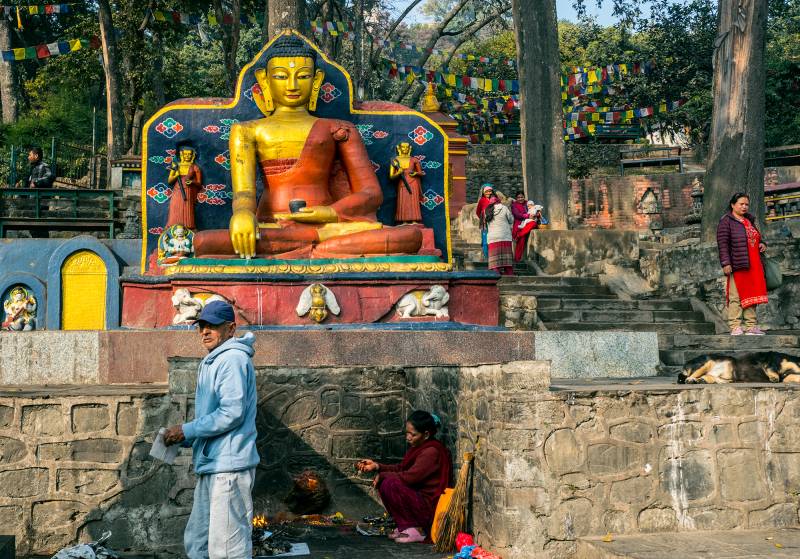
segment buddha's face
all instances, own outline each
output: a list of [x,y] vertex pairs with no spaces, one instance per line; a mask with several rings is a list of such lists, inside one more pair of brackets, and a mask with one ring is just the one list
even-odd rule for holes
[[267,77],[271,94],[275,104],[290,107],[299,107],[307,105],[311,95],[315,71],[314,60],[307,57],[276,57],[269,60],[267,67]]
[[183,150],[181,151],[180,152],[180,161],[186,163],[191,163],[193,159],[194,153],[193,151],[189,150]]
[[397,149],[399,155],[404,156],[410,155],[411,151],[411,147],[410,144],[404,142],[404,143],[399,144]]

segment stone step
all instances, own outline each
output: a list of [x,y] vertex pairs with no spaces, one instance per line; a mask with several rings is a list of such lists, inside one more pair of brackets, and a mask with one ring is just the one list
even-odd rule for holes
[[604,293],[573,293],[567,292],[563,289],[556,291],[549,289],[551,288],[520,289],[516,286],[512,287],[507,287],[501,290],[501,294],[509,294],[532,295],[537,297],[539,305],[548,305],[552,301],[560,301],[559,305],[571,300],[578,301],[592,300],[591,301],[603,300],[611,302],[615,302],[619,301],[616,295],[610,292]]
[[676,300],[625,300],[591,299],[543,299],[538,302],[539,309],[557,310],[562,309],[599,310],[669,310],[676,311],[691,310],[691,306],[688,301]]
[[705,323],[704,317],[702,313],[691,311],[663,311],[641,310],[584,310],[578,309],[544,310],[539,307],[538,312],[540,319],[546,322],[564,321],[571,322],[613,322],[622,324],[627,323],[644,323],[648,322],[661,323],[679,322],[684,323]]
[[[774,522],[769,529],[757,530],[731,530],[705,531],[701,530],[693,531],[669,532],[660,529],[658,533],[648,534],[601,536],[591,536],[578,539],[573,559],[661,559],[666,558],[685,559],[694,558],[717,559],[729,558],[746,559],[797,559],[800,548],[800,531],[794,527],[795,521],[789,528],[778,528],[781,524]],[[743,480],[747,478],[747,474],[743,474]],[[791,514],[787,514],[788,518],[792,518]],[[709,522],[710,526],[717,522]],[[752,479],[759,479],[754,475]]]
[[762,336],[732,336],[728,334],[694,335],[671,335],[659,336],[659,345],[661,349],[703,350],[705,352],[718,352],[728,350],[769,350],[782,351],[786,348],[795,348],[799,347],[800,336],[794,335],[773,335],[769,334]]
[[507,285],[522,284],[532,286],[595,286],[602,287],[597,278],[589,277],[569,277],[547,276],[536,276],[532,277],[526,276],[509,276],[501,278],[500,285]]
[[579,296],[584,298],[613,297],[617,297],[604,286],[584,286],[550,285],[543,286],[535,285],[528,285],[522,283],[518,284],[500,284],[500,293],[511,293],[544,296],[551,296],[574,297]]
[[701,356],[711,353],[721,353],[728,356],[735,357],[740,357],[746,354],[755,353],[765,353],[771,351],[777,351],[791,355],[800,355],[800,348],[762,348],[758,349],[713,350],[692,349],[690,350],[660,350],[659,352],[662,363],[669,366],[683,366],[686,362]]
[[618,331],[651,332],[655,332],[661,334],[677,334],[681,333],[692,334],[706,334],[714,330],[714,325],[710,323],[647,322],[626,323],[606,322],[551,322],[543,321],[548,330],[566,330],[589,331],[605,330]]

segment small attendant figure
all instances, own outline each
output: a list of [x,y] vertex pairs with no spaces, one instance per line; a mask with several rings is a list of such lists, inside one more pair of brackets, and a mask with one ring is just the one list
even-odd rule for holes
[[5,317],[2,323],[2,329],[12,331],[31,331],[36,329],[36,321],[35,316],[37,305],[35,298],[23,287],[18,286],[11,290],[9,297],[3,304],[5,313]]
[[174,189],[171,197],[167,222],[165,228],[179,224],[189,229],[196,229],[194,208],[198,193],[202,187],[203,181],[201,168],[195,163],[197,153],[194,148],[188,145],[179,145],[176,149],[176,155],[180,162],[173,161],[168,178],[168,184]]
[[180,224],[176,224],[166,229],[161,235],[158,242],[159,252],[159,264],[172,264],[182,259],[193,256],[194,251],[193,246],[194,233],[189,229]]
[[422,192],[421,177],[425,175],[418,158],[411,155],[411,145],[405,141],[396,146],[397,156],[392,158],[389,172],[390,180],[398,180],[398,191],[395,218],[396,223],[420,223],[422,220],[420,204],[422,199]]

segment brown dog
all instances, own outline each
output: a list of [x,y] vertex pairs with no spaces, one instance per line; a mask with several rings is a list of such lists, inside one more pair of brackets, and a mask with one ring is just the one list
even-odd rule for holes
[[740,357],[733,357],[720,354],[709,354],[698,357],[686,363],[678,378],[677,383],[720,383],[743,382],[759,383],[774,382],[789,382],[800,383],[800,357],[777,352],[759,352],[746,354]]

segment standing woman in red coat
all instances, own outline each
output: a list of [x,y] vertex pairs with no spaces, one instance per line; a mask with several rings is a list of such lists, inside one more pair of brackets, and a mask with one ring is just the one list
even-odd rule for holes
[[406,438],[409,448],[401,462],[393,465],[383,464],[370,460],[362,460],[355,465],[362,472],[379,472],[374,482],[378,489],[385,508],[395,521],[397,528],[389,537],[395,539],[396,543],[416,543],[425,541],[432,525],[436,507],[439,497],[450,484],[452,475],[452,462],[450,454],[446,447],[434,437],[440,425],[437,417],[425,411],[417,410],[410,415],[406,423]]
[[[766,251],[766,247],[756,226],[754,216],[748,213],[750,200],[746,193],[737,193],[730,199],[730,211],[721,218],[717,231],[717,239],[720,262],[724,273],[727,277],[726,296],[728,322],[732,335],[764,335],[763,331],[758,327],[756,305],[768,303],[766,282],[761,254]],[[741,325],[744,319],[744,331]]]

